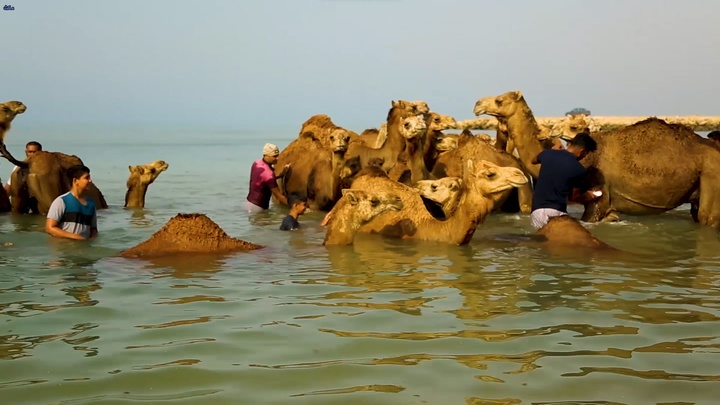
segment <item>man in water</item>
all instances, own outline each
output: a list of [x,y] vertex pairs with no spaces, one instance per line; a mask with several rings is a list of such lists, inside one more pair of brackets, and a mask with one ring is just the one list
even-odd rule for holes
[[98,233],[95,201],[90,198],[85,197],[85,192],[91,182],[89,167],[81,165],[71,166],[67,171],[67,177],[71,180],[72,184],[70,191],[57,197],[52,203],[48,211],[45,228],[46,232],[53,236],[81,240],[89,239],[95,237]]
[[[253,162],[250,175],[249,190],[245,207],[249,211],[256,211],[268,210],[271,196],[274,196],[282,204],[287,205],[287,199],[278,186],[274,172],[273,165],[278,161],[279,150],[277,146],[270,143],[266,143],[263,148],[263,157]],[[286,173],[290,166],[289,164],[284,166],[282,171],[278,177],[282,177]]]
[[589,191],[587,186],[583,182],[585,168],[579,161],[589,153],[597,149],[596,141],[587,133],[581,133],[568,143],[567,149],[546,149],[541,152],[532,160],[532,164],[541,164],[540,170],[533,196],[531,219],[532,225],[536,228],[542,228],[552,217],[567,215],[567,202],[573,188],[580,188],[581,196],[572,199],[577,202],[590,202],[600,197],[599,192]]
[[[42,150],[42,146],[39,142],[35,141],[31,141],[26,144],[25,153],[27,159],[37,152]],[[12,173],[14,173],[20,167],[15,166],[9,177],[7,182],[4,186],[5,191],[9,194],[11,182]]]

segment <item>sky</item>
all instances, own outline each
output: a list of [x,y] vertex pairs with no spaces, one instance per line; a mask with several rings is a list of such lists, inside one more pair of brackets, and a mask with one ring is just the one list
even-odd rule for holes
[[720,2],[715,0],[666,1],[662,0],[547,1],[415,0],[317,0],[139,1],[5,0],[16,9],[0,12],[0,33],[4,39],[0,58],[4,77],[0,85],[0,100],[22,100],[29,110],[17,119],[45,125],[88,123],[103,125],[124,124],[299,129],[303,121],[315,114],[329,114],[336,124],[357,131],[382,124],[393,99],[425,100],[433,111],[463,119],[475,118],[471,110],[478,98],[520,89],[536,116],[559,116],[576,107],[588,108],[595,115],[718,115],[720,59]]

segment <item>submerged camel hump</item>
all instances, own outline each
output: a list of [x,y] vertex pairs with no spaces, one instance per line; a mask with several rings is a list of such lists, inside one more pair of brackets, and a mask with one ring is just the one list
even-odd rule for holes
[[127,257],[133,257],[148,258],[179,254],[193,254],[226,253],[259,249],[263,246],[247,242],[230,236],[226,233],[214,222],[204,214],[196,213],[179,213],[168,221],[161,229],[156,232],[147,240],[131,248],[121,252],[118,256]]

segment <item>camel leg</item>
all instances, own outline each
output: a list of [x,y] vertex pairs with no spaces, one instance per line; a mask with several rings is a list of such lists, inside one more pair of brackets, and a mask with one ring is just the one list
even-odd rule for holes
[[6,192],[1,183],[0,185],[0,212],[7,212],[11,211],[11,206],[10,201]]
[[59,188],[60,187],[43,187],[43,183],[36,174],[29,174],[27,180],[28,188],[37,200],[38,212],[39,214],[46,215],[54,199],[61,194]]
[[700,192],[699,205],[697,214],[698,222],[702,225],[709,225],[715,228],[720,228],[720,177],[715,173],[710,170],[710,173],[702,172],[700,182]]

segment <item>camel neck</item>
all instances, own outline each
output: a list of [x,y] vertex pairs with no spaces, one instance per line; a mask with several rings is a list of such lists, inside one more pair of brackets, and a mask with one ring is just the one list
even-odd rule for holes
[[539,174],[540,165],[531,163],[534,157],[536,157],[543,149],[538,137],[540,129],[532,113],[526,105],[524,108],[519,108],[519,111],[507,118],[507,123],[509,136],[518,150],[518,153],[522,162],[533,177],[537,178]]
[[125,207],[144,207],[145,196],[147,189],[147,185],[144,185],[136,183],[129,183],[128,188],[125,199]]
[[355,233],[358,231],[359,226],[353,226],[352,221],[347,216],[352,214],[344,207],[340,207],[337,211],[333,213],[333,218],[327,226],[326,236],[323,245],[349,245],[353,243]]

